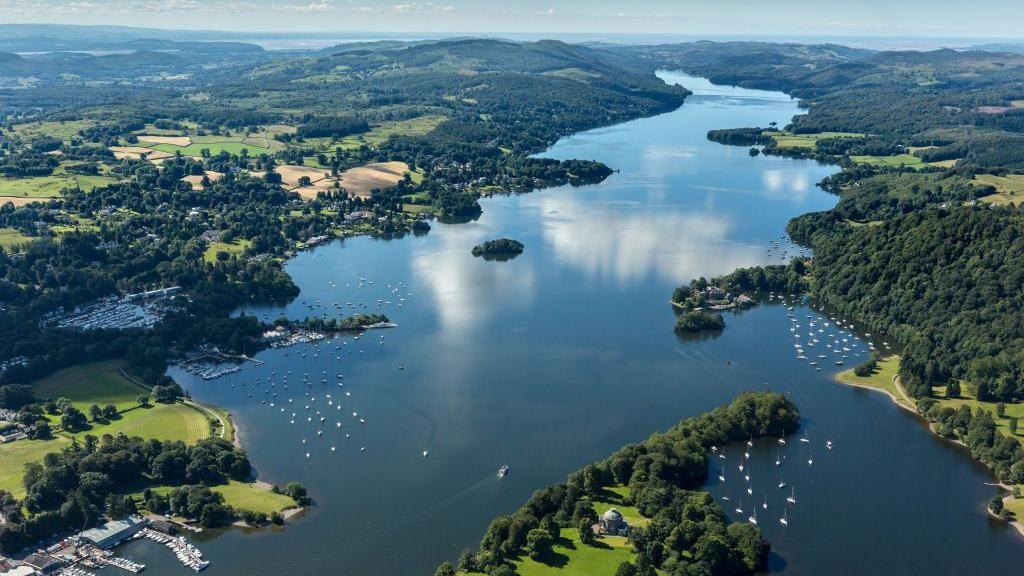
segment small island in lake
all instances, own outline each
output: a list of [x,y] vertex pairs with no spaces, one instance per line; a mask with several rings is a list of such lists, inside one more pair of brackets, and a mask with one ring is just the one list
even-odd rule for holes
[[472,252],[473,256],[478,257],[482,257],[486,260],[509,260],[521,254],[524,250],[524,245],[518,241],[506,238],[486,241],[473,247]]

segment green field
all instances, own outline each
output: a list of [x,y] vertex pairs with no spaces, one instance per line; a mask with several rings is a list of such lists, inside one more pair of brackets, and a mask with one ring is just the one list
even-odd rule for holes
[[9,179],[5,178],[0,179],[0,196],[10,196],[28,198],[52,198],[61,196],[61,191],[66,188],[73,188],[77,187],[87,191],[113,183],[118,181],[114,177],[98,175],[97,176],[87,175],[53,174],[54,175],[28,178]]
[[240,256],[244,250],[251,245],[251,241],[244,239],[239,239],[230,243],[222,242],[215,242],[210,244],[204,253],[204,261],[212,263],[216,262],[216,253],[222,251],[227,252],[229,255]]
[[274,512],[278,512],[295,506],[295,502],[288,496],[272,492],[257,485],[232,480],[226,485],[217,486],[212,489],[222,494],[227,504],[238,510],[246,510],[256,512],[262,512],[268,515]]
[[318,146],[324,149],[332,149],[337,146],[347,150],[357,149],[365,145],[373,147],[383,143],[392,135],[420,136],[431,132],[447,119],[446,117],[429,115],[406,120],[384,122],[372,128],[370,132],[363,134],[349,136],[338,140],[327,138],[315,138],[307,139],[302,145],[309,145]]
[[633,560],[636,556],[626,538],[605,536],[599,539],[596,545],[585,545],[579,539],[578,531],[574,528],[562,528],[560,532],[560,537],[549,553],[538,561],[525,557],[515,561],[516,572],[522,576],[614,576],[621,563]]
[[1024,175],[1018,175],[1014,174],[1003,176],[998,176],[990,174],[979,174],[974,177],[974,181],[978,182],[979,184],[990,185],[996,188],[997,193],[987,196],[981,198],[982,201],[997,204],[1017,204],[1024,200]]
[[183,156],[189,156],[200,157],[202,149],[208,149],[212,155],[217,155],[223,151],[236,155],[241,154],[243,149],[247,149],[249,156],[255,156],[272,152],[269,147],[257,146],[249,144],[243,144],[241,136],[233,140],[224,140],[213,142],[194,142],[188,146],[183,147],[170,144],[155,144],[147,146],[148,148],[173,154],[180,152]]
[[137,406],[136,398],[146,391],[125,378],[119,371],[124,367],[123,362],[117,360],[78,365],[61,370],[34,384],[36,398],[55,400],[60,397],[68,398],[75,407],[84,412],[93,404],[103,405],[114,404],[120,411]]
[[69,438],[57,437],[51,440],[39,441],[19,440],[11,443],[0,445],[0,490],[9,492],[18,498],[24,497],[25,491],[22,485],[22,477],[25,464],[33,462],[40,462],[46,453],[58,452],[63,448],[71,444]]
[[[183,404],[155,404],[147,408],[137,408],[135,399],[146,391],[121,375],[118,369],[123,365],[118,360],[78,365],[58,372],[33,384],[38,398],[68,398],[73,405],[86,412],[93,403],[102,406],[113,403],[121,411],[118,418],[110,421],[90,422],[88,429],[74,434],[59,432],[53,440],[44,441],[22,440],[0,445],[0,489],[7,490],[19,497],[25,495],[20,481],[24,465],[29,462],[38,462],[48,453],[57,451],[69,444],[72,438],[82,439],[85,435],[122,434],[162,440],[178,440],[192,444],[211,435],[210,416],[196,408]],[[59,421],[59,417],[51,416],[50,420],[55,423]]]
[[889,393],[897,403],[913,410],[916,406],[908,400],[903,392],[894,381],[899,365],[899,356],[893,355],[880,360],[874,373],[866,377],[860,377],[853,373],[853,369],[842,371],[836,375],[836,379],[842,383],[880,390]]
[[771,137],[775,142],[776,146],[780,148],[814,148],[820,139],[835,138],[859,138],[864,137],[864,134],[858,133],[834,132],[825,132],[809,134],[793,134],[789,132],[765,132],[764,134]]
[[900,154],[891,156],[851,156],[851,160],[858,164],[893,167],[904,166],[918,166],[923,164],[923,160],[919,157],[911,154]]
[[42,136],[49,136],[67,142],[81,130],[95,126],[96,122],[92,120],[74,120],[72,121],[54,121],[34,122],[25,124],[21,124],[14,127],[14,133],[18,136],[26,140],[30,140]]
[[629,498],[629,491],[628,487],[622,486],[617,486],[603,489],[603,493],[599,498],[595,498],[592,503],[598,515],[599,516],[609,509],[613,508],[619,512],[630,526],[635,526],[642,527],[649,524],[650,520],[642,515],[635,506],[628,505],[623,502]]
[[18,230],[10,228],[0,228],[0,247],[6,249],[21,245],[34,240],[34,238],[23,234]]

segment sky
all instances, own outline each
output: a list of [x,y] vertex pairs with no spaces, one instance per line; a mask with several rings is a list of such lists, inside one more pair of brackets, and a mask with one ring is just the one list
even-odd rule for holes
[[911,36],[1023,38],[1024,1],[1018,0],[849,0],[377,0],[0,0],[0,23],[108,24],[165,28],[210,29],[238,31],[294,31],[352,33],[477,33],[578,34],[582,33],[665,34],[696,36],[740,35],[775,36]]

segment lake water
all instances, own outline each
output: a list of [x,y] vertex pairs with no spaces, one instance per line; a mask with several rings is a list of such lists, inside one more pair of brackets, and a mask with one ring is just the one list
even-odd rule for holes
[[[704,137],[711,128],[782,124],[799,112],[795,102],[781,94],[714,86],[698,78],[663,74],[697,92],[678,111],[565,138],[545,154],[550,157],[597,159],[620,171],[600,185],[486,199],[482,217],[466,224],[435,224],[429,235],[392,240],[356,238],[305,251],[286,266],[303,292],[290,306],[249,310],[271,317],[334,313],[334,302],[380,308],[401,327],[349,338],[260,353],[266,363],[209,383],[173,372],[194,397],[231,409],[260,477],[270,482],[303,481],[317,502],[304,516],[280,532],[229,530],[199,539],[214,575],[364,574],[430,574],[438,563],[477,543],[493,516],[514,510],[537,488],[558,481],[584,464],[728,400],[742,390],[767,388],[791,393],[804,414],[809,445],[790,439],[781,472],[798,496],[785,529],[777,521],[787,494],[777,489],[777,443],[769,439],[752,451],[752,498],[735,466],[741,447],[730,447],[724,487],[713,474],[712,488],[730,515],[738,498],[746,498],[744,519],[755,504],[766,535],[774,545],[773,567],[789,574],[1001,573],[1024,563],[1024,546],[1014,531],[986,517],[985,504],[995,492],[985,471],[957,449],[932,437],[921,424],[880,395],[835,384],[831,356],[820,373],[796,357],[786,308],[772,304],[727,317],[728,326],[719,338],[683,341],[675,336],[668,299],[676,284],[772,260],[766,249],[795,214],[832,207],[835,199],[814,186],[836,168],[802,160],[749,156],[745,148],[716,145]],[[187,574],[166,549],[143,541],[120,552],[148,564],[147,574]],[[472,245],[501,235],[523,241],[526,253],[509,262],[488,262],[470,256]],[[851,346],[847,366],[862,358],[863,345]],[[494,474],[506,462],[513,471],[501,481]],[[796,308],[798,322],[806,325],[805,308]]]

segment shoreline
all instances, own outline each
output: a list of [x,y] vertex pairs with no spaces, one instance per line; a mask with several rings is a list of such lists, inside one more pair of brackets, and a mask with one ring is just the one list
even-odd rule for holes
[[[842,371],[831,375],[831,379],[838,384],[855,388],[881,393],[888,397],[896,406],[913,415],[922,422],[931,435],[943,441],[951,443],[965,449],[969,449],[962,441],[937,434],[931,422],[915,408],[906,405],[900,402],[893,393],[888,390],[867,385],[844,381],[839,378],[839,374],[846,371]],[[1024,538],[1024,522],[1020,519],[1005,519],[993,513],[986,503],[985,508],[986,512],[991,518],[996,519],[1009,525],[1017,532],[1020,537]],[[995,486],[1008,493],[1001,498],[1005,506],[1007,501],[1015,500],[1012,491],[1012,487],[1003,483],[993,476],[994,482],[988,485]],[[896,388],[903,395],[905,400],[910,401],[899,382],[898,376],[894,376],[892,382]],[[971,460],[984,466],[979,460],[968,454]],[[985,467],[989,474],[992,475],[992,471]]]

